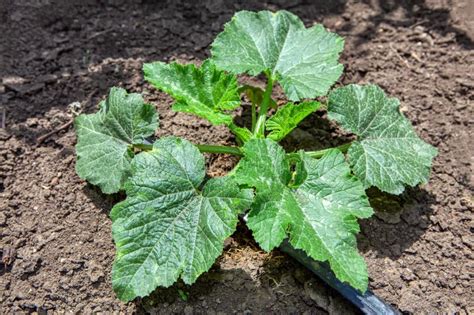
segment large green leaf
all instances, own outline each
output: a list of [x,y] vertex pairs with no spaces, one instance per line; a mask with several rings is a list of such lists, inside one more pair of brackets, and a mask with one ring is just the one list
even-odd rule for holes
[[238,183],[256,188],[256,197],[248,217],[248,224],[255,238],[264,250],[269,251],[280,244],[288,235],[293,246],[303,250],[314,259],[329,262],[336,276],[342,281],[346,281],[359,290],[366,291],[368,278],[365,262],[358,253],[354,234],[360,230],[356,218],[366,218],[373,215],[362,184],[358,179],[352,176],[341,152],[335,149],[330,151],[318,160],[311,158],[301,151],[296,169],[304,176],[292,174],[289,161],[286,157],[284,150],[275,142],[269,139],[251,139],[243,147],[244,156],[238,165],[234,175]]
[[275,13],[268,11],[253,12],[245,11],[237,12],[230,22],[226,24],[223,32],[218,35],[212,45],[212,59],[219,68],[238,74],[247,73],[254,75],[264,72],[269,72],[273,78],[279,81],[289,99],[297,101],[303,98],[312,98],[326,94],[341,74],[344,67],[338,63],[339,53],[343,50],[344,40],[336,34],[328,32],[322,25],[316,25],[306,29],[298,17],[286,11],[279,11]]
[[417,136],[410,123],[399,110],[399,101],[395,98],[388,98],[379,86],[371,85],[362,86],[356,85],[350,85],[334,90],[329,97],[329,117],[339,122],[345,130],[355,133],[359,140],[352,144],[348,151],[349,159],[354,172],[363,182],[366,187],[375,186],[384,191],[395,194],[403,192],[405,184],[412,186],[428,181],[432,160],[437,154],[437,149],[426,143]]
[[82,114],[75,119],[75,127],[77,132],[78,142],[76,146],[77,157],[76,168],[77,174],[91,183],[99,186],[104,193],[115,193],[121,189],[130,172],[130,162],[134,155],[130,145],[142,143],[145,138],[152,135],[158,126],[157,113],[153,106],[145,103],[139,94],[128,94],[123,88],[112,88],[107,99],[100,104],[100,111],[94,114]]
[[113,288],[121,300],[128,301],[138,296],[148,295],[158,286],[170,286],[180,277],[188,284],[194,283],[198,276],[209,269],[222,250],[224,240],[234,232],[238,219],[238,214],[249,207],[253,199],[252,191],[247,189],[241,190],[233,179],[226,177],[211,179],[204,184],[205,172],[204,158],[197,148],[187,141],[177,138],[162,138],[155,143],[151,151],[142,153],[136,156],[132,163],[132,176],[126,185],[127,199],[114,207],[111,212],[113,223],[113,237],[118,248],[112,274]]
[[208,120],[215,125],[219,125],[224,124],[229,126],[232,122],[232,116],[223,112],[227,110],[232,110],[240,105],[240,99],[236,77],[219,70],[209,61],[205,61],[199,68],[192,64],[183,65],[176,63],[167,64],[162,62],[156,62],[144,64],[143,69],[145,75],[145,79],[157,88],[171,95],[177,101],[173,106],[174,110],[193,114]]
[[301,121],[310,114],[315,111],[320,107],[320,103],[316,102],[303,102],[299,104],[295,104],[290,102],[286,104],[277,111],[266,123],[266,127],[270,132],[268,138],[273,140],[278,141],[282,139],[295,128],[296,128]]

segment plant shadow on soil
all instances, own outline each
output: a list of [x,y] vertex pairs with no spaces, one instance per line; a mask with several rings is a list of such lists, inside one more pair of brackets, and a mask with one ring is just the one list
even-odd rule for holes
[[[378,29],[381,24],[387,24],[394,28],[401,27],[413,27],[414,22],[421,17],[422,21],[415,24],[417,25],[426,25],[430,26],[430,30],[433,30],[444,36],[450,33],[454,33],[457,41],[466,49],[474,49],[474,42],[464,30],[454,26],[450,23],[451,13],[447,8],[429,8],[424,0],[418,0],[414,1],[408,0],[363,0],[362,2],[368,5],[379,13],[370,17],[369,20],[371,23],[364,31],[362,36],[356,42],[356,44],[373,40]],[[390,17],[390,14],[401,9],[405,12],[406,19],[402,20]],[[341,30],[350,32],[354,26],[347,24]]]
[[[163,306],[172,305],[178,310],[184,308],[185,312],[192,310],[198,313],[203,312],[209,307],[216,311],[230,312],[227,305],[233,305],[233,310],[242,313],[273,313],[276,302],[283,303],[285,307],[282,311],[290,313],[300,313],[307,307],[311,314],[325,314],[329,311],[335,314],[358,314],[357,310],[352,306],[342,301],[342,297],[320,282],[314,280],[314,275],[309,271],[276,249],[269,255],[262,252],[243,222],[240,222],[234,235],[226,240],[224,247],[225,252],[216,262],[210,270],[199,277],[195,284],[189,285],[184,284],[181,280],[168,288],[158,288],[148,297],[144,298],[140,302],[144,309],[151,314],[159,313]],[[301,302],[301,291],[306,292]],[[220,296],[215,299],[208,299],[213,296]]]
[[[87,25],[77,25],[77,12],[84,8],[73,2],[57,6],[51,12],[47,0],[45,5],[29,6],[28,10],[11,12],[8,6],[0,11],[0,15],[7,17],[15,13],[15,20],[22,21],[25,28],[32,24],[42,29],[41,35],[55,38],[56,45],[33,50],[7,41],[6,59],[14,60],[18,53],[17,49],[28,49],[29,53],[28,61],[25,67],[39,70],[40,74],[56,73],[56,78],[36,74],[24,83],[6,86],[5,96],[0,99],[0,105],[5,105],[7,117],[7,127],[15,125],[14,129],[9,129],[10,134],[20,136],[32,143],[39,136],[52,130],[39,126],[32,128],[15,126],[29,118],[43,116],[53,108],[64,108],[69,104],[78,100],[85,100],[91,91],[97,91],[95,99],[107,94],[108,89],[120,82],[134,81],[131,86],[143,85],[143,79],[136,80],[137,75],[141,77],[141,66],[137,67],[136,73],[132,73],[115,68],[116,64],[104,64],[104,60],[111,59],[119,60],[134,59],[141,64],[145,61],[165,60],[171,56],[186,54],[198,59],[205,59],[209,54],[207,47],[237,10],[289,9],[309,21],[327,15],[337,15],[343,12],[346,0],[335,1],[320,0],[308,6],[309,10],[300,10],[301,1],[276,1],[267,3],[258,1],[250,1],[243,3],[235,3],[231,1],[196,3],[181,1],[144,1],[140,4],[126,4],[127,10],[115,10],[116,6],[122,9],[123,4],[107,3],[97,3],[105,9],[101,13],[92,17]],[[30,33],[25,30],[21,35],[22,42],[36,42],[37,38],[30,38]],[[105,26],[103,21],[112,17],[122,20],[123,24],[110,24]],[[129,12],[135,11],[140,12],[132,17]],[[9,66],[14,69],[17,65],[12,62]],[[79,35],[88,35],[86,40]],[[69,38],[78,38],[71,42]],[[18,111],[18,106],[24,110]]]
[[[421,15],[425,20],[422,24],[430,25],[430,28],[442,34],[454,33],[457,41],[470,50],[474,43],[464,31],[451,25],[449,9],[429,9],[424,1],[392,1],[364,0],[363,2],[378,9],[379,14],[368,17],[368,22],[363,25],[352,24],[349,16],[344,16],[346,0],[333,1],[321,0],[310,4],[305,1],[295,1],[251,2],[235,4],[230,2],[206,3],[205,5],[188,3],[168,5],[161,1],[146,1],[142,4],[132,8],[142,10],[144,20],[157,14],[166,14],[171,18],[149,25],[137,25],[131,34],[123,34],[122,40],[140,44],[132,50],[127,50],[116,43],[116,35],[104,36],[100,34],[122,34],[121,25],[112,25],[104,31],[100,23],[94,22],[87,29],[90,37],[83,46],[80,41],[73,43],[59,41],[57,47],[39,51],[31,51],[29,67],[44,67],[45,62],[50,68],[60,68],[61,64],[56,64],[55,58],[65,58],[75,59],[76,70],[88,66],[84,51],[88,52],[91,59],[99,63],[108,58],[144,58],[148,60],[162,60],[169,56],[184,53],[190,54],[199,59],[205,58],[209,53],[196,48],[209,44],[232,14],[236,10],[287,9],[298,15],[305,21],[319,21],[324,17],[341,16],[345,19],[338,31],[343,35],[352,33],[361,27],[356,44],[373,40],[380,24],[388,24],[394,28],[413,25]],[[17,113],[14,117],[8,115],[9,125],[13,125],[24,121],[28,118],[46,114],[52,107],[58,107],[58,103],[67,104],[77,100],[86,99],[89,89],[79,88],[73,91],[65,89],[72,80],[80,79],[79,87],[91,86],[97,91],[97,95],[104,95],[110,86],[116,84],[118,79],[123,82],[135,75],[131,73],[105,75],[100,72],[88,72],[87,78],[77,74],[58,78],[54,85],[54,90],[50,88],[49,77],[40,75],[27,84],[43,86],[38,89],[15,91],[7,87],[5,106],[8,114],[12,112]],[[57,13],[62,15],[61,19],[37,7],[32,19],[43,19],[42,26],[52,35],[62,32],[75,34],[76,30],[72,26],[76,7],[71,3],[71,10],[60,6]],[[33,140],[51,130],[39,128],[16,129],[10,132]],[[219,16],[220,25],[204,24],[197,37],[190,29],[197,23],[210,20],[209,14],[206,10],[213,12],[223,12]],[[390,18],[390,14],[400,9],[404,10],[406,19]],[[18,114],[12,107],[26,105],[25,110]],[[173,35],[165,35],[171,28]],[[166,43],[173,42],[173,48]],[[125,18],[125,22],[134,21]],[[18,18],[27,19],[26,15]],[[150,51],[150,46],[157,48]],[[15,55],[14,51],[6,54]],[[16,102],[8,102],[12,98]],[[10,14],[5,10],[4,15]],[[168,25],[169,20],[174,22]]]
[[365,253],[369,251],[375,251],[376,256],[381,257],[387,257],[393,260],[397,260],[404,252],[410,253],[410,247],[421,238],[428,228],[430,224],[429,217],[433,211],[432,206],[435,202],[434,196],[422,188],[416,187],[414,188],[407,188],[405,192],[398,196],[382,192],[375,188],[370,188],[367,192],[370,203],[374,210],[374,216],[368,219],[361,220],[361,232],[358,236],[358,245],[360,250]]
[[[373,7],[380,8],[379,14],[369,17],[367,22],[362,26],[352,24],[349,17],[344,17],[346,6],[346,0],[335,1],[321,0],[311,6],[304,1],[275,1],[267,3],[252,2],[232,5],[226,2],[215,4],[209,3],[204,6],[187,3],[184,7],[167,7],[163,1],[144,1],[140,8],[145,18],[158,12],[186,12],[182,14],[172,14],[172,21],[182,20],[182,24],[161,22],[166,31],[173,26],[175,35],[165,40],[178,43],[175,47],[163,46],[163,37],[151,32],[149,28],[141,26],[130,34],[124,34],[123,41],[148,42],[147,47],[138,48],[131,52],[122,47],[117,47],[115,36],[105,37],[97,35],[103,32],[99,23],[87,31],[92,34],[85,47],[78,51],[80,41],[73,45],[60,43],[55,49],[47,50],[40,57],[39,52],[32,51],[31,66],[35,66],[37,61],[52,63],[52,66],[59,67],[51,57],[66,55],[70,52],[77,65],[90,66],[81,51],[86,50],[99,63],[108,58],[124,58],[141,57],[147,60],[164,60],[170,56],[186,53],[200,60],[208,56],[208,51],[193,50],[194,46],[211,42],[222,26],[206,26],[206,30],[199,33],[198,39],[193,32],[179,32],[193,21],[206,21],[210,19],[204,11],[209,9],[223,12],[218,19],[225,23],[236,10],[288,9],[306,21],[320,20],[324,17],[333,16],[343,16],[345,21],[338,31],[343,35],[352,33],[356,27],[364,29],[357,36],[356,45],[372,40],[380,24],[387,24],[395,28],[397,27],[411,25],[421,16],[425,19],[422,24],[430,25],[430,30],[434,30],[442,34],[455,33],[455,40],[468,49],[472,49],[474,43],[464,31],[451,25],[449,21],[450,13],[447,9],[429,9],[424,1],[362,1]],[[57,100],[61,99],[61,104],[68,104],[78,100],[86,100],[90,91],[96,91],[95,95],[85,106],[85,111],[96,106],[97,100],[107,93],[108,89],[120,82],[132,82],[136,80],[136,75],[128,72],[117,75],[116,71],[111,71],[112,65],[107,65],[105,71],[89,72],[85,78],[82,74],[57,78],[52,91],[47,76],[40,76],[28,83],[43,85],[42,89],[29,91],[9,91],[2,101],[7,109],[8,125],[15,125],[9,132],[32,143],[40,136],[52,130],[47,127],[18,124],[25,121],[30,117],[43,116],[54,107],[62,108],[66,105],[58,106]],[[69,32],[73,17],[66,10],[61,20],[38,9],[36,18],[43,17],[43,27],[53,34],[60,32]],[[78,82],[77,86],[86,87],[74,91],[64,90],[70,83],[71,79]],[[405,19],[390,18],[390,14],[401,8],[405,13]],[[120,25],[112,25],[106,33],[121,33]],[[26,107],[20,114],[12,108],[16,106]],[[150,44],[159,48],[152,52],[147,48]],[[143,84],[143,79],[129,85],[135,87],[137,83]],[[8,114],[12,112],[17,114],[13,117]],[[38,104],[35,100],[43,100]],[[70,12],[74,11],[74,4]],[[137,72],[141,74],[138,66]],[[9,102],[10,98],[15,102]]]

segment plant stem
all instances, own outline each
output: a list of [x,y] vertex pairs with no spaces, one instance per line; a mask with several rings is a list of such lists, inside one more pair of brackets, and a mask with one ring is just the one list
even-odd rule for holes
[[145,151],[149,151],[153,149],[153,144],[133,144],[132,146],[135,148]]
[[238,147],[226,146],[213,145],[197,144],[196,147],[203,153],[213,153],[230,154],[234,155],[241,156],[243,155],[241,151]]
[[251,119],[252,123],[251,127],[251,131],[254,132],[256,123],[256,105],[254,101],[252,99],[251,104]]
[[[242,150],[238,147],[232,146],[213,145],[199,144],[194,145],[203,153],[231,154],[232,155],[243,156]],[[329,151],[333,149],[337,149],[344,153],[346,153],[348,149],[352,143],[347,143],[333,148],[329,148],[316,151],[308,151],[305,153],[314,158],[320,158]],[[153,149],[153,144],[133,144],[133,147],[140,149],[144,151],[149,151]],[[289,153],[286,155],[290,158],[297,153]]]
[[260,106],[260,108],[257,122],[255,127],[254,134],[259,137],[264,137],[266,116],[270,102],[273,86],[273,79],[271,74],[266,72],[267,78],[267,85],[263,95],[262,103]]
[[[240,149],[241,148],[231,146],[211,145],[199,144],[195,144],[196,147],[203,153],[214,153],[229,154],[241,156],[243,155]],[[133,144],[133,147],[144,151],[149,151],[153,149],[153,144]]]
[[320,158],[329,151],[333,149],[339,149],[341,152],[346,153],[352,143],[347,143],[333,148],[329,148],[316,151],[308,151],[305,153],[314,158]]

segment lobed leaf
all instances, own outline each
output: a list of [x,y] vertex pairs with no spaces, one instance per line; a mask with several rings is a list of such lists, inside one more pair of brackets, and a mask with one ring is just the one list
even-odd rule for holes
[[144,63],[143,70],[145,75],[145,79],[157,88],[171,95],[176,101],[173,106],[173,110],[193,114],[208,120],[215,125],[231,125],[233,117],[223,111],[236,109],[240,104],[240,97],[238,91],[237,80],[235,76],[216,69],[216,67],[209,61],[205,61],[199,68],[193,64],[183,65],[176,63],[167,64],[162,62]]
[[244,156],[238,165],[234,175],[238,183],[256,188],[256,196],[248,217],[248,224],[255,238],[264,250],[269,251],[276,247],[288,236],[292,246],[303,250],[315,260],[328,261],[336,276],[342,281],[346,281],[359,290],[366,291],[368,283],[368,277],[365,262],[357,251],[355,235],[359,230],[357,219],[370,217],[372,212],[362,184],[358,179],[352,176],[341,152],[335,149],[330,151],[318,160],[311,158],[301,151],[296,169],[305,176],[293,175],[290,170],[290,164],[282,147],[270,139],[251,139],[243,147]]
[[132,176],[126,185],[127,199],[114,207],[111,212],[113,236],[117,251],[112,273],[113,288],[121,300],[128,301],[138,296],[146,296],[158,286],[169,286],[181,277],[187,285],[193,283],[198,276],[209,269],[222,250],[224,240],[234,232],[238,219],[238,214],[249,207],[254,196],[250,189],[240,189],[235,181],[228,177],[214,178],[204,183],[205,173],[204,158],[197,148],[188,141],[172,137],[157,140],[151,151],[141,153],[132,162]]
[[414,186],[420,183],[426,183],[429,177],[432,160],[437,154],[437,150],[418,137],[410,123],[399,110],[399,101],[395,98],[388,98],[380,87],[373,85],[349,85],[335,90],[330,94],[328,108],[329,118],[335,120],[341,124],[344,129],[354,133],[358,136],[358,140],[352,144],[348,151],[349,160],[354,172],[363,182],[366,187],[375,186],[383,191],[399,195],[404,189],[404,185]]
[[297,127],[300,122],[310,114],[315,111],[322,105],[318,102],[311,101],[313,102],[303,102],[299,104],[289,103],[278,109],[276,113],[266,122],[266,127],[270,132],[267,137],[275,141],[281,140],[295,128]]
[[77,158],[76,171],[79,176],[93,184],[98,185],[104,193],[114,193],[120,190],[130,174],[130,162],[135,155],[129,145],[142,143],[146,137],[151,136],[158,126],[156,109],[151,105],[144,103],[141,95],[133,93],[128,95],[124,89],[113,87],[106,100],[101,102],[99,112],[92,114],[81,114],[75,120],[75,124],[78,140],[76,147]]
[[336,34],[328,32],[322,25],[316,25],[306,29],[298,17],[287,11],[279,11],[275,13],[268,11],[253,12],[241,11],[235,14],[231,21],[226,24],[224,31],[217,36],[211,47],[212,59],[219,68],[236,74],[247,73],[251,75],[257,75],[263,72],[269,73],[272,77],[280,82],[289,100],[298,101],[303,98],[312,98],[326,94],[329,89],[341,75],[343,67],[338,61],[339,55],[343,48],[344,40]]

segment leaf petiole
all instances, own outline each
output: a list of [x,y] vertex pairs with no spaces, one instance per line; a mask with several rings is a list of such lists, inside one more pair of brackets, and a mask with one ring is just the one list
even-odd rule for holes
[[196,146],[200,151],[202,153],[212,153],[229,154],[233,155],[242,156],[243,154],[240,148],[231,146],[210,145],[201,144],[197,144]]
[[[240,148],[231,146],[211,145],[200,144],[196,144],[196,147],[203,153],[229,154],[233,155],[244,156]],[[315,151],[307,151],[306,154],[314,158],[320,158],[329,151],[333,149],[339,149],[342,153],[346,153],[351,144],[352,143],[347,143],[336,147],[324,149]],[[133,147],[145,151],[149,151],[153,149],[153,144],[133,144]],[[290,157],[296,153],[288,153],[287,155]]]
[[329,151],[333,149],[337,149],[341,151],[342,153],[346,153],[352,143],[350,141],[349,143],[343,144],[339,146],[331,148],[324,149],[315,151],[307,151],[306,154],[314,158],[320,158]]
[[255,128],[254,133],[257,137],[261,137],[263,138],[265,130],[265,126],[266,116],[269,106],[273,87],[273,79],[272,75],[268,72],[265,72],[267,77],[267,84],[264,93],[258,116],[257,122]]
[[254,132],[256,124],[256,105],[253,99],[251,102],[251,119],[252,123],[251,127],[251,131]]
[[[241,148],[231,146],[211,145],[199,144],[194,145],[198,148],[201,153],[208,153],[229,154],[233,155],[242,156],[243,155],[240,149]],[[144,151],[151,151],[153,148],[153,144],[133,144],[133,147]]]
[[141,143],[143,144],[133,144],[130,146],[136,149],[139,149],[143,151],[149,151],[153,149],[153,144],[147,144]]

